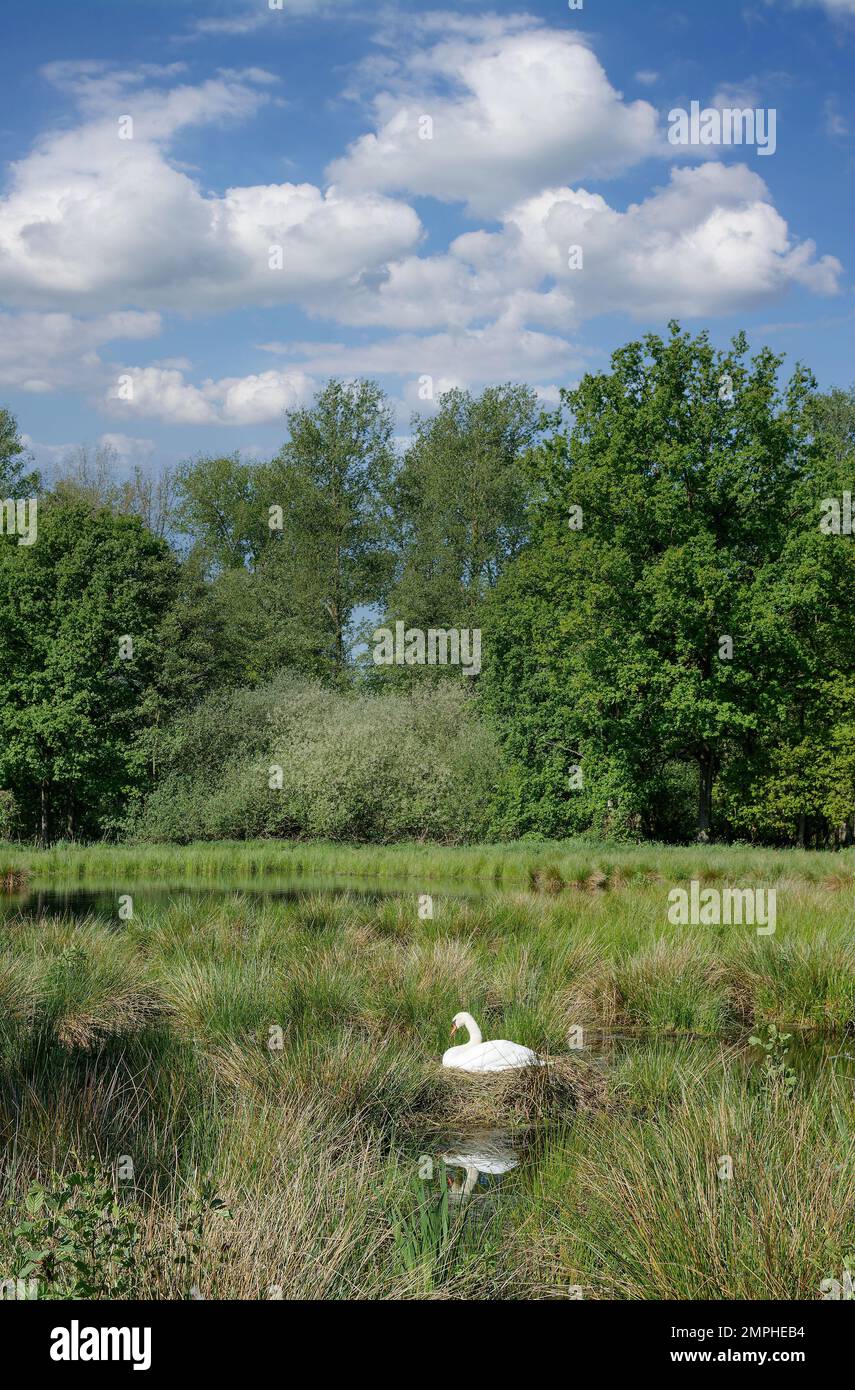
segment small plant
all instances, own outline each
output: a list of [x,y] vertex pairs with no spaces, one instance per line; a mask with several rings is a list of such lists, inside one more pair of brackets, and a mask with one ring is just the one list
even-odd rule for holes
[[117,1200],[111,1183],[93,1161],[85,1170],[55,1176],[50,1186],[32,1183],[23,1201],[27,1216],[13,1230],[15,1274],[19,1279],[37,1277],[42,1298],[105,1299],[130,1297],[134,1286],[138,1224]]
[[422,1270],[428,1283],[432,1285],[432,1275],[441,1262],[449,1241],[450,1221],[447,1178],[444,1164],[439,1165],[439,1189],[435,1193],[426,1180],[414,1177],[409,1180],[408,1192],[415,1200],[415,1205],[401,1214],[394,1226],[394,1237],[396,1252],[401,1263],[408,1272]]
[[441,1287],[450,1279],[463,1274],[474,1261],[489,1255],[489,1231],[483,1227],[477,1229],[467,1222],[465,1210],[454,1215],[449,1204],[449,1185],[445,1164],[441,1161],[437,1166],[438,1187],[433,1181],[411,1176],[406,1195],[412,1199],[398,1215],[393,1227],[394,1246],[399,1264],[409,1273],[418,1276],[425,1292]]
[[792,1034],[779,1032],[776,1026],[773,1022],[767,1026],[765,1038],[753,1035],[749,1039],[750,1044],[761,1048],[765,1053],[763,1068],[764,1079],[769,1087],[781,1087],[786,1091],[792,1090],[797,1082],[797,1075],[788,1062],[788,1050],[787,1045],[791,1038]]
[[230,1217],[232,1213],[216,1192],[212,1179],[206,1176],[202,1179],[198,1188],[186,1203],[176,1228],[176,1236],[180,1247],[174,1258],[175,1264],[181,1268],[186,1278],[195,1278],[197,1282],[201,1276],[202,1260],[205,1247],[205,1238],[208,1218],[212,1212],[219,1211]]
[[149,1288],[168,1274],[170,1266],[179,1270],[182,1282],[200,1278],[208,1215],[215,1210],[229,1213],[209,1178],[204,1178],[186,1204],[175,1229],[174,1243],[142,1249],[138,1222],[131,1207],[118,1200],[110,1177],[93,1159],[85,1169],[64,1175],[54,1174],[48,1184],[32,1183],[22,1201],[27,1217],[13,1228],[13,1264],[16,1279],[37,1278],[41,1299],[119,1299],[146,1295]]

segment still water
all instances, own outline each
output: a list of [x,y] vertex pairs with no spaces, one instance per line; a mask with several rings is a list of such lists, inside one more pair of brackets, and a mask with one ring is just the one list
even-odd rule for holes
[[[301,877],[288,879],[265,878],[261,887],[258,879],[196,883],[184,881],[172,885],[134,880],[128,883],[91,884],[83,888],[76,884],[53,884],[48,887],[27,887],[18,891],[0,894],[0,921],[10,918],[34,921],[44,917],[59,916],[78,921],[89,918],[121,928],[120,899],[125,894],[133,894],[134,917],[144,917],[147,912],[161,912],[175,902],[190,899],[201,905],[215,903],[238,893],[255,902],[297,902],[319,896],[335,900],[345,898],[369,904],[405,895],[415,900],[418,895],[411,880],[384,880],[381,885],[373,881]],[[433,897],[474,902],[500,896],[501,890],[488,883],[464,884],[457,882],[432,886]]]

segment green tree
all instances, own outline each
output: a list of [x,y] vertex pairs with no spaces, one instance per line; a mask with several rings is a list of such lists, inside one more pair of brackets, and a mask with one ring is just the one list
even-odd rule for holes
[[[757,580],[751,623],[763,637],[766,717],[741,759],[732,759],[723,770],[721,803],[729,822],[739,833],[775,839],[795,838],[801,843],[852,842],[855,805],[855,631],[845,615],[855,607],[855,544],[846,530],[845,494],[852,494],[855,477],[855,392],[834,391],[811,399],[807,416],[811,443],[789,496],[779,555]],[[840,510],[840,531],[829,530],[824,518],[835,505]]]
[[[23,830],[47,841],[59,835],[93,834],[114,828],[123,818],[144,774],[139,744],[147,724],[200,693],[199,671],[211,665],[211,641],[202,640],[202,651],[185,645],[181,566],[165,542],[149,533],[138,519],[93,509],[85,502],[46,497],[40,502],[37,541],[33,546],[0,545],[0,784],[14,793]],[[190,644],[199,642],[198,612],[190,623]]]
[[235,454],[230,456],[200,456],[180,467],[176,474],[177,522],[179,530],[186,535],[209,575],[235,568],[253,567],[268,539],[267,519],[257,494],[256,467]]
[[6,408],[0,407],[0,500],[11,497],[24,497],[35,493],[39,484],[39,475],[36,471],[25,472],[27,456],[23,444],[20,439],[16,420]]
[[[725,353],[714,351],[705,333],[693,338],[672,323],[667,341],[653,334],[614,353],[610,372],[587,375],[576,390],[561,392],[570,426],[559,420],[532,464],[538,499],[530,545],[499,585],[485,628],[488,698],[514,760],[506,800],[517,827],[556,831],[587,826],[652,833],[673,830],[673,805],[686,802],[687,773],[692,773],[697,795],[696,831],[706,838],[712,829],[715,783],[724,770],[741,785],[780,734],[782,711],[793,685],[792,620],[818,528],[801,488],[811,489],[817,448],[809,417],[813,378],[800,368],[783,389],[777,384],[781,360],[765,348],[749,361],[742,334]],[[843,618],[842,596],[827,589],[827,564],[808,599],[809,623],[822,619],[827,631]],[[797,558],[787,569],[780,561],[785,551]]]
[[378,604],[388,585],[393,562],[389,502],[396,461],[392,443],[393,421],[385,396],[378,384],[364,379],[349,384],[331,379],[311,407],[288,412],[289,439],[275,460],[259,473],[258,484],[267,516],[270,506],[282,507],[283,523],[259,564],[259,577],[268,590],[289,593],[286,611],[298,637],[298,667],[341,683],[346,674],[354,638],[353,618],[357,607]]
[[403,462],[395,487],[395,517],[398,554],[395,584],[389,598],[387,621],[400,619],[419,627],[475,624],[482,600],[497,581],[506,563],[519,552],[526,535],[527,481],[521,461],[536,435],[539,413],[534,392],[522,385],[490,387],[477,397],[459,389],[444,393],[435,416],[414,421],[415,435]]

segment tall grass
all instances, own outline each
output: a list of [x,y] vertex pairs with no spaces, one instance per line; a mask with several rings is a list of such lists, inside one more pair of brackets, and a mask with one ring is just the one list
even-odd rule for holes
[[[853,909],[848,893],[800,884],[779,905],[777,935],[760,939],[747,928],[672,928],[665,921],[663,884],[546,897],[519,893],[472,904],[436,898],[434,920],[419,920],[415,893],[373,904],[347,895],[282,903],[234,895],[214,902],[183,895],[114,929],[97,919],[6,920],[0,938],[0,1140],[6,1153],[0,1208],[0,1270],[14,1276],[21,1248],[13,1229],[29,1186],[95,1158],[140,1227],[130,1292],[149,1297],[187,1297],[190,1275],[180,1263],[164,1259],[206,1174],[231,1213],[213,1212],[191,1277],[206,1298],[526,1297],[583,1287],[586,1297],[812,1298],[823,1277],[839,1277],[854,1215],[850,1082],[844,1061],[823,1061],[785,1094],[768,1083],[743,1036],[765,1022],[842,1037],[853,1018]],[[517,1129],[526,1157],[496,1191],[478,1192],[452,1212],[439,1177],[419,1176],[437,1130],[496,1125]],[[463,1006],[475,1013],[487,1036],[512,1037],[551,1057],[549,1068],[479,1081],[440,1068],[451,1016]],[[568,1029],[578,1025],[676,1034],[670,1043],[641,1040],[612,1059],[568,1051]],[[718,1179],[718,1156],[733,1157],[733,1182]],[[133,1160],[133,1179],[118,1177],[122,1158]]]
[[581,1286],[584,1297],[630,1299],[818,1299],[823,1279],[842,1278],[844,1258],[852,1243],[855,1218],[855,1145],[849,1123],[851,1080],[829,1069],[811,1083],[800,1084],[794,1094],[750,1084],[735,1064],[698,1073],[687,1058],[658,1077],[659,1095],[651,1105],[650,1081],[660,1055],[649,1043],[634,1060],[635,1075],[625,1080],[623,1095],[631,1114],[616,1125],[614,1114],[583,1114],[559,1135],[551,1136],[530,1185],[524,1215],[511,1238],[514,1250],[526,1252],[520,1278],[524,1288]]
[[64,842],[45,850],[0,844],[0,874],[30,874],[36,882],[159,879],[173,883],[304,874],[319,877],[412,881],[417,884],[467,881],[556,892],[569,888],[585,890],[651,883],[676,884],[695,878],[703,883],[794,884],[823,885],[830,891],[851,889],[855,883],[855,849],[831,852],[725,846],[628,845],[579,840],[462,846],[403,843],[391,845],[358,845],[331,842],[261,839],[208,841],[186,845],[80,845]]

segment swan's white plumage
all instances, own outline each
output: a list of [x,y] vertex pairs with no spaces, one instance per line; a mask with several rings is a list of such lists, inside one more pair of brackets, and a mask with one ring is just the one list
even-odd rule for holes
[[464,1012],[456,1014],[453,1023],[453,1032],[460,1028],[466,1028],[470,1036],[470,1042],[449,1048],[442,1056],[443,1066],[473,1073],[493,1072],[544,1064],[541,1059],[530,1049],[519,1044],[505,1040],[482,1041],[480,1029],[470,1014]]

